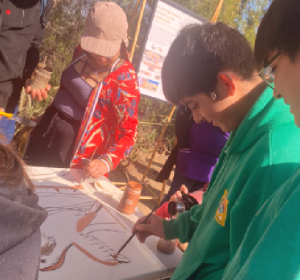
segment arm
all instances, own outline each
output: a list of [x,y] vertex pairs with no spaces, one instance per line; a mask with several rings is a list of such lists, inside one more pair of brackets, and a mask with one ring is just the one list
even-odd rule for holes
[[176,113],[175,120],[175,132],[177,139],[178,148],[181,149],[186,149],[190,148],[189,145],[189,133],[191,128],[194,123],[194,122],[191,110],[187,107],[183,106],[179,106]]
[[90,176],[93,178],[98,178],[106,174],[117,167],[121,160],[129,154],[136,140],[138,120],[137,115],[137,109],[140,97],[140,94],[138,88],[137,81],[129,71],[125,69],[126,70],[115,79],[110,81],[111,99],[111,104],[112,110],[116,117],[118,124],[116,128],[115,140],[113,142],[110,147],[107,148],[107,153],[98,158],[93,160],[86,165],[85,169],[86,177]]
[[117,137],[112,145],[107,149],[107,153],[99,158],[104,161],[108,164],[111,170],[117,167],[121,160],[127,156],[130,153],[131,149],[135,143],[137,135],[137,130],[138,120],[137,113],[140,96],[136,80],[132,79],[118,83],[116,81],[113,87],[112,106],[114,113],[118,120],[117,132],[116,135]]
[[197,227],[202,214],[202,205],[195,205],[191,210],[182,214],[178,215],[177,220],[171,220],[167,221],[156,215],[152,215],[148,220],[146,224],[144,224],[145,216],[139,219],[132,228],[132,232],[138,231],[136,235],[140,242],[144,243],[148,236],[153,235],[169,240],[177,238],[183,243],[189,241],[192,237],[194,232]]
[[39,47],[42,43],[45,33],[45,28],[44,24],[48,22],[50,16],[50,12],[52,8],[53,0],[47,0],[47,6],[45,7],[43,21],[43,27],[41,22],[36,23],[38,24],[37,30],[30,47],[27,52],[25,64],[23,72],[23,77],[24,83],[26,87],[26,93],[31,95],[32,100],[37,99],[39,102],[48,97],[47,92],[52,88],[49,84],[43,89],[32,89],[30,85],[28,85],[29,80],[34,70],[39,62]]
[[171,240],[177,238],[179,239],[181,243],[189,242],[193,236],[194,233],[201,219],[203,210],[203,206],[201,205],[196,205],[191,208],[191,210],[181,214],[179,214],[177,218],[172,220],[164,220],[163,223],[164,231],[166,240]]
[[163,167],[157,176],[155,180],[156,182],[160,182],[163,183],[163,181],[168,179],[169,178],[175,164],[176,164],[177,160],[178,149],[178,145],[176,144],[172,150],[170,154]]
[[[38,23],[38,27],[35,35],[31,44],[31,46],[28,50],[26,56],[26,60],[24,68],[23,75],[24,81],[30,78],[32,74],[33,71],[36,67],[39,62],[39,54],[40,56],[39,48],[43,41],[45,33],[45,27],[44,29],[39,21]],[[53,0],[48,0],[44,11],[45,23],[47,23],[49,19],[51,10],[53,5]]]

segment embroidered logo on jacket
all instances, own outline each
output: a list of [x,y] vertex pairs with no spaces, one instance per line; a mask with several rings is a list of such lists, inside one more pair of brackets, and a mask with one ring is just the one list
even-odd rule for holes
[[227,208],[229,201],[227,199],[227,190],[225,190],[224,194],[220,202],[218,209],[217,209],[215,218],[218,223],[223,226],[225,226],[225,223],[227,215]]

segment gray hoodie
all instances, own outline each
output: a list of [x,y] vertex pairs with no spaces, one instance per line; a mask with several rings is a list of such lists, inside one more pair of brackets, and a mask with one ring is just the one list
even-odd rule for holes
[[0,280],[33,280],[38,278],[38,273],[40,258],[41,236],[39,228],[47,216],[47,212],[38,206],[38,196],[30,194],[24,183],[18,187],[9,187],[4,183],[0,181]]

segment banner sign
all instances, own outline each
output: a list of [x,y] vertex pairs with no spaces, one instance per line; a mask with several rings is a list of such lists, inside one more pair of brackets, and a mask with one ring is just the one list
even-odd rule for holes
[[174,2],[167,0],[157,0],[156,7],[153,12],[152,21],[150,21],[148,34],[143,47],[138,69],[138,77],[141,94],[165,101],[165,99],[162,88],[161,71],[164,60],[172,43],[182,28],[190,24],[196,23],[201,24],[208,21],[207,20],[179,5]]

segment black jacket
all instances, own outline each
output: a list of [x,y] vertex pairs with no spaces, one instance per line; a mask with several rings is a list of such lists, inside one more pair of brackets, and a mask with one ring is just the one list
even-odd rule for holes
[[[18,77],[29,78],[39,61],[39,52],[38,47],[42,42],[46,28],[41,23],[41,0],[2,0],[1,9],[2,7],[2,22],[0,34],[0,82],[14,79]],[[49,18],[50,11],[52,7],[53,0],[47,0],[47,4],[44,10],[45,23]]]
[[177,140],[177,143],[172,150],[169,156],[162,169],[155,180],[155,181],[163,183],[163,181],[168,179],[173,168],[174,164],[176,164],[177,160],[178,149],[189,149],[189,133],[192,126],[194,122],[191,110],[187,107],[183,106],[179,106],[176,111],[175,124],[175,132]]

